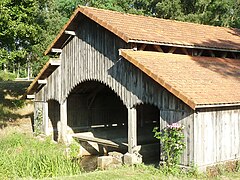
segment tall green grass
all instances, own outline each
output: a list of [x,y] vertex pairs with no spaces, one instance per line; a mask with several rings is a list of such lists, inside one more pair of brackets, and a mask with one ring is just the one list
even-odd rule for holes
[[33,137],[18,133],[14,133],[7,136],[0,140],[0,179],[11,178],[30,178],[28,177],[36,178],[53,177],[62,176],[66,176],[80,174],[81,172],[78,161],[77,161],[72,157],[67,157],[64,152],[64,146],[57,144],[52,143],[51,140],[40,141]]

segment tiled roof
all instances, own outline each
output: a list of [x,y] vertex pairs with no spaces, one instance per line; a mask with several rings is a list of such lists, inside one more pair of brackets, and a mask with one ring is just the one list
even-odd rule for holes
[[65,26],[45,53],[48,54],[53,47],[58,43],[60,44],[59,47],[65,43],[59,40],[59,38],[64,35],[65,30],[70,30],[74,29],[74,26],[78,26],[79,22],[76,20],[78,15],[82,14],[86,16],[96,22],[102,26],[115,34],[127,42],[136,42],[153,43],[165,45],[175,45],[191,47],[198,47],[211,48],[222,49],[235,50],[240,51],[240,30],[231,28],[217,27],[177,21],[143,16],[138,15],[126,14],[114,11],[98,9],[89,7],[79,6],[74,13],[67,24]]
[[180,55],[165,53],[142,51],[124,50],[120,50],[120,54],[129,61],[177,97],[194,109],[200,107],[213,106],[236,105],[240,105],[240,61],[235,59],[228,59],[208,57],[195,57],[184,55]]

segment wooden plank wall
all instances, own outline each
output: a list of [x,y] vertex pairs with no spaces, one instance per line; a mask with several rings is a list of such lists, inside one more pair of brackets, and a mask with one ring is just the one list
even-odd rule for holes
[[158,107],[160,111],[160,124],[161,128],[173,122],[179,122],[186,126],[185,135],[189,137],[186,138],[187,147],[182,160],[182,164],[188,165],[192,161],[193,145],[192,139],[193,123],[192,110],[180,100],[178,99],[170,93],[166,91],[158,84],[137,68],[125,59],[119,59],[118,50],[120,48],[129,48],[129,45],[124,42],[113,34],[107,31],[95,23],[87,19],[82,20],[79,30],[77,30],[77,34],[63,49],[61,57],[61,66],[48,79],[48,84],[37,94],[44,94],[44,99],[47,100],[52,98],[61,102],[68,98],[75,87],[84,82],[89,81],[96,81],[106,85],[118,95],[126,107],[132,107],[144,103],[152,104]]
[[212,109],[203,109],[195,113],[194,128],[194,134],[195,148],[194,158],[195,162],[200,166],[204,166],[214,164],[212,163],[220,162],[228,160],[240,158],[240,110],[236,108],[228,109],[218,108],[220,109],[216,109],[210,108]]

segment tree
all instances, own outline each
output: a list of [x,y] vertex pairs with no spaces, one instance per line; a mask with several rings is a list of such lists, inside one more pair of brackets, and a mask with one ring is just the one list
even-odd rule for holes
[[20,63],[20,64],[24,63],[24,59],[26,56],[27,52],[31,51],[31,45],[38,43],[37,35],[40,29],[39,25],[34,21],[37,16],[37,11],[38,5],[37,1],[29,0],[20,1],[20,0],[16,1],[8,0],[2,0],[0,3],[0,57],[1,57],[0,61],[1,65],[6,63],[8,69],[12,69],[16,63]]

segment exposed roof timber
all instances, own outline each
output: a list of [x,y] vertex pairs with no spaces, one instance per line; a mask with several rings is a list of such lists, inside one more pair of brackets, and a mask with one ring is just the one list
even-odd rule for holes
[[139,50],[144,50],[146,48],[146,44],[142,44],[138,49]]
[[43,84],[43,85],[47,84],[47,80],[45,79],[43,80],[38,80],[38,84]]
[[49,61],[50,65],[55,66],[60,66],[61,64],[61,63],[60,59],[50,59]]
[[64,33],[68,35],[75,36],[76,36],[76,35],[75,31],[71,31],[65,30]]
[[170,53],[174,53],[176,49],[176,47],[171,47],[169,51],[167,52]]
[[154,45],[169,46],[173,47],[188,48],[193,49],[198,48],[196,49],[210,50],[223,51],[236,52],[240,52],[239,50],[229,49],[216,48],[208,47],[198,46],[190,45],[174,44],[162,43],[152,42],[146,41],[132,40],[128,40],[128,43],[136,43],[149,44]]
[[181,48],[182,52],[186,55],[190,55],[189,54],[186,48]]
[[53,53],[62,53],[62,49],[54,48],[52,48],[51,51]]
[[35,95],[33,94],[29,95],[27,95],[27,99],[35,99]]
[[162,47],[161,49],[160,45],[153,45],[154,49],[155,49],[160,52],[163,52]]

